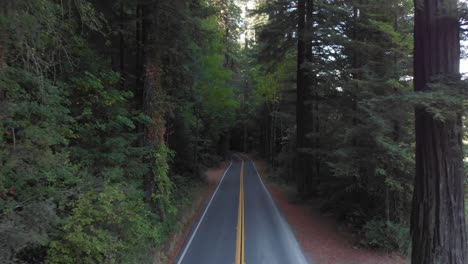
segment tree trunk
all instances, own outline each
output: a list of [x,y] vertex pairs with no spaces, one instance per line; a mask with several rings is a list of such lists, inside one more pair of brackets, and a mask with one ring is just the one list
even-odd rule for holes
[[313,193],[314,189],[314,184],[317,174],[315,158],[305,154],[303,150],[312,148],[313,145],[310,139],[307,139],[306,135],[314,130],[314,105],[310,103],[311,96],[309,87],[313,86],[315,78],[311,73],[307,73],[310,69],[306,70],[305,66],[311,67],[309,63],[313,60],[312,44],[313,24],[313,0],[298,0],[298,40],[297,75],[297,91],[296,114],[296,129],[297,166],[297,170],[296,174],[299,193],[303,198]]
[[[412,222],[412,263],[417,264],[468,264],[466,249],[466,236],[464,212],[464,178],[462,140],[462,127],[461,112],[457,118],[447,120],[443,122],[434,119],[433,115],[421,107],[415,109],[416,125],[416,172],[413,201]],[[441,75],[448,77],[459,75],[460,46],[459,39],[459,27],[456,0],[415,0],[415,36],[414,85],[416,91],[424,92],[429,90],[428,84],[432,79]]]
[[246,153],[248,152],[247,147],[247,143],[248,133],[247,124],[244,120],[243,127],[243,152]]
[[[6,55],[7,55],[6,45],[5,41],[6,37],[6,32],[4,32],[0,31],[0,72],[6,67],[7,59]],[[8,9],[9,3],[7,0],[7,2],[1,5],[0,6],[0,15],[4,16],[6,17],[8,13]],[[0,95],[1,97],[1,93]]]
[[198,169],[199,165],[198,162],[200,137],[200,118],[199,111],[197,110],[193,111],[197,114],[195,115],[196,119],[196,131],[195,136],[194,153],[193,152],[194,159],[194,163],[196,168]]
[[120,37],[119,43],[120,41],[119,48],[119,62],[120,72],[122,79],[121,84],[121,88],[124,88],[126,76],[124,63],[125,61],[125,57],[124,59],[125,53],[125,43],[124,36],[125,24],[124,26],[125,20],[124,7],[124,3],[123,0],[120,4],[120,22],[119,39]]
[[269,112],[270,124],[270,136],[269,143],[270,141],[269,150],[269,162],[274,165],[274,154],[275,136],[275,118],[274,105],[273,105]]
[[143,33],[144,29],[143,24],[143,16],[142,12],[143,8],[142,4],[138,4],[136,8],[136,18],[137,16],[136,23],[136,63],[135,67],[136,77],[136,87],[137,91],[136,96],[137,102],[143,104],[143,85],[144,75],[143,70],[144,64],[143,59],[144,55],[143,46],[144,45],[143,40]]
[[2,40],[4,35],[1,31],[0,34],[0,73],[6,66],[6,53],[7,55],[5,44]]
[[[314,60],[313,46],[314,24],[314,18],[313,14],[314,10],[314,0],[307,0],[306,5],[306,33],[304,37],[305,39],[306,53],[305,52],[306,62],[309,68],[305,77],[305,85],[306,89],[305,93],[306,97],[304,120],[305,124],[305,135],[312,133],[314,134],[313,138],[305,138],[305,147],[312,150],[317,150],[318,142],[316,127],[317,125],[316,120],[318,115],[316,78],[314,70],[312,69]],[[315,153],[308,157],[307,167],[306,171],[307,175],[306,183],[307,189],[307,193],[311,194],[315,193],[315,187],[318,183],[318,174],[319,162],[318,155]]]
[[226,159],[228,159],[230,154],[230,145],[231,135],[229,131],[226,131],[222,133],[219,139],[218,146],[218,151],[219,155]]
[[[161,106],[161,100],[164,96],[164,92],[161,85],[161,79],[162,71],[160,65],[160,57],[157,38],[159,32],[158,13],[158,1],[142,5],[142,17],[143,15],[142,35],[144,46],[144,73],[143,80],[143,112],[151,118],[154,123],[145,126],[144,131],[144,136],[143,145],[152,149],[158,149],[161,145],[165,144],[165,127],[164,110]],[[154,196],[156,188],[155,176],[151,170],[145,176],[145,187],[146,199],[153,209],[158,210],[160,216],[164,218],[164,213],[162,209],[156,202]],[[150,164],[154,164],[154,156],[147,159]]]
[[305,122],[304,118],[305,110],[305,102],[306,88],[304,66],[306,51],[306,46],[304,34],[305,32],[306,0],[298,0],[298,5],[297,9],[298,13],[298,22],[297,31],[298,35],[297,58],[297,87],[296,96],[297,94],[296,103],[296,140],[297,162],[296,180],[298,191],[301,196],[304,196],[306,191],[305,187],[306,171],[306,161],[304,155],[301,151],[305,146]]

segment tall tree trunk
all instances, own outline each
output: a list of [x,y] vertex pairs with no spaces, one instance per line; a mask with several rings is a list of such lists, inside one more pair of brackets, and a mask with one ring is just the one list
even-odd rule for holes
[[143,23],[143,16],[142,11],[143,9],[142,4],[137,4],[136,11],[136,18],[137,16],[136,23],[136,63],[135,67],[136,77],[136,87],[137,91],[136,96],[137,102],[143,104],[143,84],[144,76],[143,69],[144,65],[143,60],[144,55],[143,46],[144,45],[143,40],[143,30],[144,32]]
[[246,153],[248,152],[247,147],[247,142],[248,134],[247,123],[245,120],[243,123],[243,152]]
[[119,43],[120,41],[119,48],[119,65],[121,77],[122,77],[121,86],[123,88],[125,84],[126,75],[125,70],[124,61],[125,63],[125,57],[124,59],[125,53],[125,43],[124,36],[125,24],[124,26],[125,20],[124,7],[124,3],[122,0],[120,3],[120,22],[119,39],[120,37]]
[[313,59],[312,45],[313,23],[313,0],[298,0],[298,44],[297,67],[297,91],[296,114],[296,132],[297,137],[296,141],[297,155],[297,170],[296,174],[299,194],[304,197],[313,193],[314,186],[314,180],[316,180],[316,165],[314,156],[311,161],[309,156],[304,153],[304,150],[313,147],[312,141],[305,136],[309,133],[313,131],[314,123],[314,107],[310,102],[311,96],[309,88],[314,84],[315,77],[308,73],[305,67],[310,67],[310,63]]
[[[357,79],[361,78],[361,73],[359,68],[361,67],[361,63],[359,59],[359,55],[356,49],[356,48],[353,49],[352,58],[352,70],[354,71],[353,76],[352,78]],[[359,10],[357,6],[354,6],[353,11],[353,19],[352,40],[354,41],[358,41],[359,39],[358,32],[358,28]],[[352,109],[355,113],[357,110],[357,96],[352,96],[351,101],[352,99],[351,105],[352,103]],[[354,116],[357,114],[353,114],[352,120],[352,124],[353,126],[357,126],[358,125],[358,121],[356,117]],[[357,141],[356,137],[353,137],[352,142],[352,146],[356,148],[357,142]]]
[[6,53],[7,55],[5,44],[2,40],[4,35],[4,33],[0,31],[0,72],[5,68],[6,64]]
[[306,44],[304,35],[305,31],[306,13],[306,0],[298,0],[298,5],[297,9],[298,13],[298,25],[297,30],[298,34],[297,59],[297,70],[296,113],[296,140],[297,162],[296,180],[298,191],[301,196],[304,196],[306,192],[305,185],[305,180],[307,176],[306,167],[307,162],[302,151],[305,146],[305,107],[306,87],[304,65],[306,53]]
[[[1,71],[5,68],[7,61],[7,53],[5,40],[6,38],[6,32],[0,31],[0,71]],[[1,6],[0,4],[0,16],[5,16],[5,18],[8,14],[9,6],[10,4],[7,0],[5,4],[4,2]],[[1,97],[1,93],[0,95]]]
[[[305,85],[306,89],[305,93],[306,97],[305,96],[306,104],[304,118],[305,128],[305,135],[312,133],[314,134],[313,138],[305,138],[305,147],[313,150],[317,150],[318,140],[316,136],[316,120],[318,113],[316,108],[317,104],[316,99],[317,95],[316,78],[314,70],[312,69],[314,60],[313,46],[314,24],[314,18],[313,14],[314,10],[314,0],[306,0],[306,31],[304,37],[306,49],[305,55],[306,57],[306,65],[308,66],[307,73],[305,77]],[[315,187],[318,182],[318,156],[315,154],[311,154],[308,158],[306,173],[307,173],[306,183],[307,193],[312,195],[315,191]]]
[[[386,218],[387,222],[392,220],[399,222],[396,205],[399,201],[395,197],[395,191],[390,190],[388,182],[387,184],[385,179],[384,181],[385,189]],[[392,139],[397,145],[400,141],[401,127],[400,120],[396,119],[392,121]],[[393,4],[394,12],[394,28],[395,32],[400,32],[399,25],[400,11],[401,7],[399,6],[400,0],[394,0]],[[400,78],[400,68],[398,62],[398,55],[396,52],[393,57],[393,77],[395,80]],[[397,87],[393,87],[393,93],[397,95],[401,94],[401,90]],[[395,202],[393,204],[395,209],[391,211],[391,201]]]
[[218,143],[218,154],[224,158],[226,159],[229,158],[230,151],[230,147],[231,135],[229,131],[224,131],[220,136]]
[[231,16],[230,11],[230,7],[232,3],[232,0],[220,0],[217,4],[221,9],[222,14],[221,18],[224,24],[224,28],[225,34],[224,38],[225,44],[225,49],[224,54],[225,60],[223,65],[225,68],[232,69],[233,67],[232,59],[230,53],[231,53],[230,46],[231,33],[230,30],[230,22]]
[[199,165],[198,163],[200,138],[200,112],[198,111],[198,107],[195,107],[194,111],[196,120],[196,125],[195,130],[196,128],[195,134],[195,138],[194,151],[193,155],[195,167],[196,168],[198,169]]
[[[468,263],[466,248],[466,236],[464,212],[464,178],[462,140],[462,127],[461,112],[456,118],[443,121],[435,120],[433,115],[421,107],[415,109],[416,125],[416,172],[413,201],[412,222],[412,264],[464,264]],[[430,90],[428,86],[432,79],[441,75],[447,77],[458,76],[460,55],[459,28],[456,0],[415,0],[415,36],[414,85],[416,91],[423,92]]]
[[[160,57],[157,37],[159,33],[158,10],[158,1],[147,3],[142,7],[143,25],[142,34],[144,45],[144,66],[143,99],[143,112],[150,117],[154,123],[146,126],[144,130],[144,139],[143,143],[145,147],[150,147],[155,150],[165,144],[165,127],[164,110],[161,105],[161,101],[164,96],[164,92],[161,85],[161,78],[162,72],[160,64]],[[165,217],[164,212],[161,207],[155,201],[154,196],[156,188],[155,176],[151,170],[145,176],[145,187],[146,199],[153,209],[158,210],[161,217]],[[150,163],[154,164],[154,157],[148,157]]]

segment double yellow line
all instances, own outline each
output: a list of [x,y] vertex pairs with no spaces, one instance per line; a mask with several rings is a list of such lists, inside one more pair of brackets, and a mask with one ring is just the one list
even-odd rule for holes
[[245,243],[244,216],[244,161],[242,158],[242,161],[240,173],[240,183],[239,204],[238,215],[237,232],[236,249],[236,253],[235,264],[245,264]]

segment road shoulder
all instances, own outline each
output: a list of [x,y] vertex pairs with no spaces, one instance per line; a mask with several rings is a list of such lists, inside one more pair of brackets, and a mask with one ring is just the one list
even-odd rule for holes
[[342,230],[334,219],[323,215],[317,210],[306,203],[294,203],[288,196],[291,190],[284,186],[281,186],[268,179],[269,167],[265,162],[258,160],[253,160],[263,180],[275,203],[291,227],[306,256],[312,264],[402,264],[406,263],[404,259],[397,254],[386,254],[377,252],[367,249],[357,247],[354,242],[350,233]]
[[192,227],[200,217],[204,210],[217,185],[223,174],[231,163],[227,161],[221,164],[218,168],[210,168],[204,172],[204,182],[198,186],[195,186],[192,191],[193,203],[186,207],[179,209],[181,211],[181,217],[177,225],[176,231],[170,237],[162,246],[156,257],[156,263],[173,264],[183,248],[185,242],[188,238]]

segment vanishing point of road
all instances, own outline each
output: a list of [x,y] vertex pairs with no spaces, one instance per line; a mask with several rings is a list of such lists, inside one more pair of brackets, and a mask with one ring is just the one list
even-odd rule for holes
[[307,264],[305,257],[290,227],[278,210],[264,184],[253,162],[243,155],[236,155],[222,177],[214,193],[200,218],[193,227],[191,233],[175,263],[180,264]]

